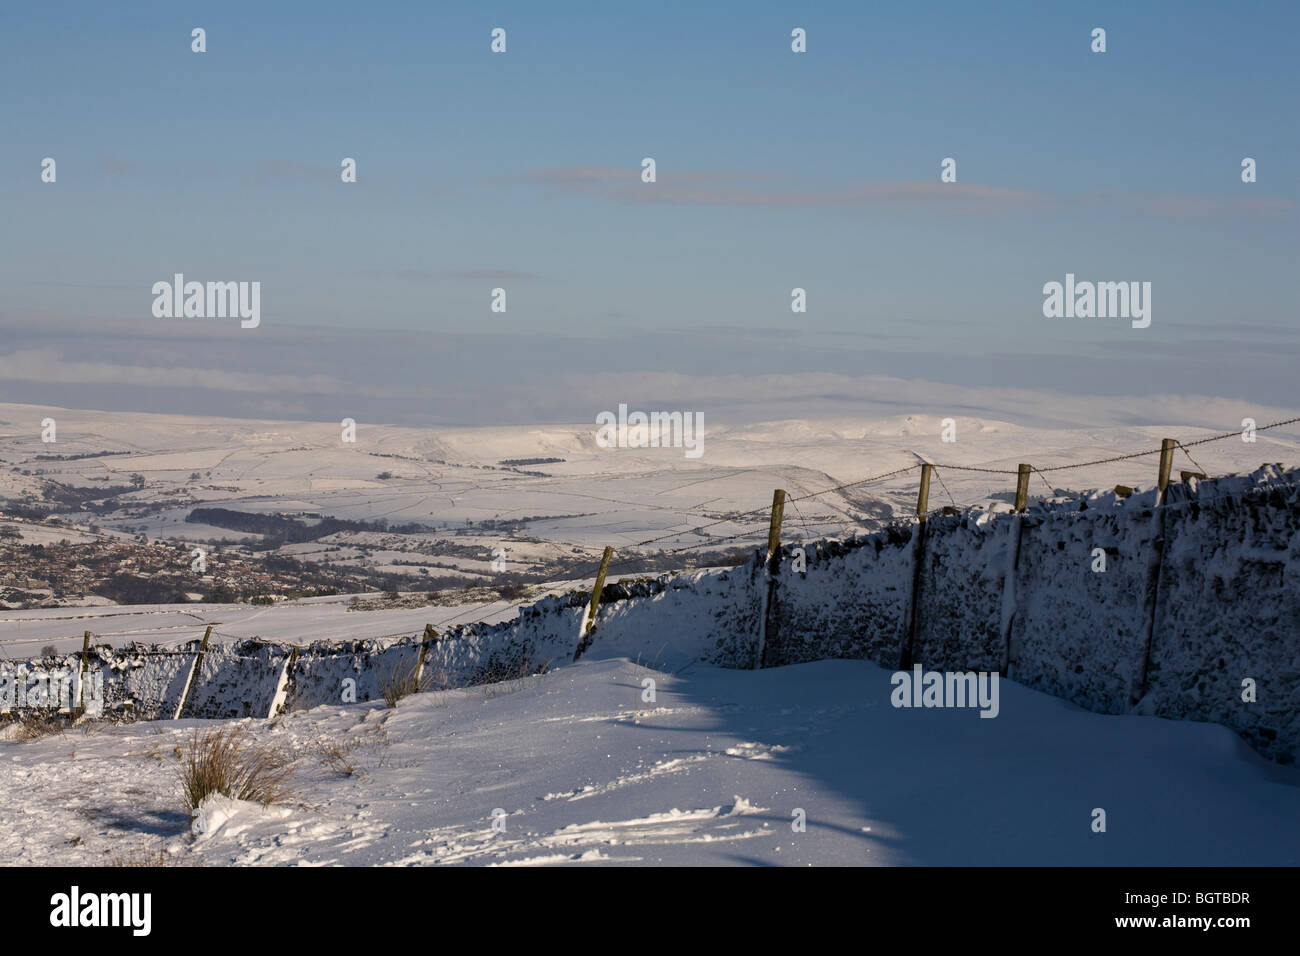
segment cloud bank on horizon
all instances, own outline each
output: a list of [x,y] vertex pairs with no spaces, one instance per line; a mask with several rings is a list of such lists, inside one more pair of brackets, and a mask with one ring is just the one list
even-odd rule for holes
[[[20,226],[0,232],[0,403],[329,421],[347,416],[400,424],[585,422],[615,404],[691,403],[712,420],[748,421],[976,408],[1012,421],[1183,423],[1227,428],[1263,407],[1295,411],[1300,196],[1297,67],[1291,46],[1300,10],[1289,3],[1092,4],[1086,12],[1018,4],[875,9],[835,1],[806,12],[741,5],[576,6],[562,17],[520,2],[479,9],[319,3],[309,19],[244,1],[183,15],[162,2],[139,4],[129,24],[101,6],[73,1],[56,17],[10,16],[0,40],[7,220]],[[203,282],[260,282],[262,320],[252,329],[219,318],[153,318],[151,287],[180,273]],[[1146,328],[1098,308],[1125,283],[1149,284]],[[1043,288],[1077,278],[1098,296],[1054,319],[1043,313]],[[489,30],[508,29],[508,52],[491,53]],[[196,56],[188,36],[201,20],[208,46]],[[42,157],[58,159],[58,181],[42,181]],[[806,52],[791,51],[791,28],[806,30]],[[1089,48],[1095,27],[1107,29],[1106,51]],[[508,310],[491,311],[496,289],[509,294]],[[804,290],[806,311],[792,311],[793,290]],[[339,176],[354,157],[356,182]]]

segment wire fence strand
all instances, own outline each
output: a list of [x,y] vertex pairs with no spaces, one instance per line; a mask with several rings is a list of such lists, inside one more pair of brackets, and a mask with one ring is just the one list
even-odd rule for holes
[[[1160,453],[1161,448],[1157,448],[1129,453],[1091,461],[1051,466],[1034,469],[1040,472],[1046,473],[1124,461]],[[1017,469],[1003,469],[947,464],[935,464],[934,468],[942,467],[947,469],[1000,474],[1019,474]],[[1175,439],[1175,444],[1186,448],[1240,436],[1242,431],[1232,431],[1183,443]],[[1300,422],[1300,416],[1256,427],[1257,432]]]

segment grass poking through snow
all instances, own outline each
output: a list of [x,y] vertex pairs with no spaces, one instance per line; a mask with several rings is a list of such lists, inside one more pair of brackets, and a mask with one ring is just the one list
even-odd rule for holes
[[294,760],[278,747],[253,742],[247,728],[237,724],[202,731],[196,730],[181,752],[180,776],[187,808],[193,812],[207,795],[219,793],[236,799],[254,801],[267,805],[287,801],[291,795],[290,785],[295,766]]

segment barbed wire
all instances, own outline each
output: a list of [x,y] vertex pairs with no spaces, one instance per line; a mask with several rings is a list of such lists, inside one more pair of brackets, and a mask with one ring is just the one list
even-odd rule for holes
[[951,505],[954,509],[957,508],[955,500],[943,480],[938,469],[932,467],[932,471],[935,477],[939,482],[943,490],[949,497]]
[[[834,493],[852,487],[886,479],[921,467],[918,463],[900,469],[797,496],[787,496],[785,501],[792,503]],[[767,513],[769,508],[765,506],[691,528],[676,530],[666,534],[629,545],[627,547],[642,547],[685,534],[702,531],[720,524],[731,523],[751,515]]]
[[[1091,461],[1051,466],[1034,469],[1041,472],[1052,472],[1128,460],[1160,453],[1162,448],[1155,448],[1150,450],[1134,452]],[[941,467],[953,470],[1018,475],[1018,469],[1002,469],[935,463],[933,467]],[[1242,435],[1241,431],[1236,430],[1187,442],[1181,442],[1175,439],[1175,445],[1191,447]],[[1256,427],[1257,432],[1300,422],[1300,416]]]
[[1184,454],[1192,463],[1200,473],[1206,475],[1208,478],[1209,472],[1198,463],[1191,455],[1184,444],[1180,442],[1176,442],[1177,446],[1182,450]]
[[852,487],[886,479],[921,467],[921,463],[914,464],[889,472],[852,482],[841,484],[830,488],[796,497],[792,500],[798,501],[836,492]]
[[[1184,443],[1190,447],[1231,437],[1242,435],[1242,430],[1234,430],[1217,435]],[[1300,422],[1300,416],[1295,417],[1255,428],[1256,432],[1286,425]]]
[[1041,470],[1031,465],[1031,471],[1038,474],[1040,478],[1044,483],[1048,490],[1049,494],[1055,495],[1055,488],[1047,481],[1046,477],[1042,474]]
[[809,535],[810,533],[807,521],[802,512],[798,507],[797,503],[792,500],[791,503],[795,510],[796,516],[803,528],[805,535]]
[[[787,496],[785,500],[791,504],[897,476],[920,468],[924,463],[919,462],[892,471],[796,496]],[[1038,473],[1050,492],[1056,491],[1045,478],[1046,473],[1124,461],[1161,453],[1162,447],[1089,461],[1044,467],[1031,466],[1031,470]],[[627,546],[639,548],[688,533],[696,533],[721,524],[733,522],[749,516],[766,512],[767,508],[759,508],[727,518],[717,520],[690,529],[678,530]],[[949,498],[953,509],[959,511],[954,498],[937,472],[941,468],[953,470],[993,474],[1019,475],[1019,469],[1005,469],[937,463],[929,463],[941,486]],[[721,538],[714,538],[678,549],[661,552],[670,555],[708,545],[716,545],[740,538],[759,535],[761,529],[757,528]],[[1236,430],[1187,442],[1174,441],[1192,459],[1186,448],[1241,435]],[[1257,432],[1300,422],[1299,416],[1255,428]],[[608,572],[642,562],[644,558],[630,558],[609,566]],[[942,514],[943,507],[926,512],[926,517]],[[507,606],[503,611],[524,604],[529,598]],[[462,614],[443,622],[450,623],[466,615]],[[592,573],[598,572],[600,563],[596,563]],[[846,519],[845,523],[858,523],[850,519]],[[475,613],[473,607],[465,613]],[[1207,472],[1197,465],[1202,474]],[[796,506],[796,514],[801,515]]]
[[[786,501],[792,503],[817,497],[860,485],[883,480],[921,467],[919,463],[866,478],[798,496],[787,496]],[[765,513],[768,508],[759,508],[700,526],[659,536],[627,547],[641,547],[684,534],[698,532],[717,525],[732,522],[750,515]],[[713,538],[677,549],[663,551],[662,554],[671,555],[707,545],[716,545],[740,538],[755,536],[761,532],[757,527],[740,533],[720,538]],[[644,556],[610,563],[606,573],[644,562]],[[474,605],[461,614],[442,621],[442,626],[455,622],[477,611],[481,605]],[[527,597],[501,608],[501,613],[530,602],[533,598]],[[584,580],[598,573],[600,562],[594,562],[592,574],[575,579]]]

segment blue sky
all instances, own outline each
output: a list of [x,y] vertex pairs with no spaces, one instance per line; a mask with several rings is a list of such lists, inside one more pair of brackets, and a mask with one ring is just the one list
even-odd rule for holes
[[[185,354],[183,330],[150,316],[152,283],[171,278],[262,281],[262,328],[226,338],[220,361],[273,374],[261,329],[292,329],[309,352],[314,330],[407,332],[466,380],[575,371],[594,362],[609,371],[729,375],[870,373],[1103,394],[1190,391],[1282,404],[1291,396],[1297,322],[1297,36],[1300,8],[1291,3],[339,4],[54,3],[6,7],[0,15],[0,194],[6,227],[0,235],[0,364],[2,400],[55,402],[60,387],[22,376],[31,349],[50,361],[137,359],[152,327],[171,354]],[[1152,281],[1153,325],[1044,319],[1041,287],[1071,271],[1083,279]],[[340,356],[335,343],[303,368],[356,388],[385,378],[382,350]],[[108,376],[89,400],[132,407],[170,401]],[[957,159],[958,184],[939,184],[939,161]],[[790,288],[807,288],[809,312],[790,313]],[[343,156],[358,160],[359,183],[338,181]],[[509,312],[488,311],[493,286],[507,288]],[[508,53],[489,52],[490,29],[507,29]],[[1259,182],[1240,182],[1241,157],[1258,160]],[[639,182],[642,156],[657,160],[658,183]],[[58,183],[40,182],[42,157],[57,159]],[[794,26],[808,30],[808,53],[789,51]],[[207,29],[207,53],[190,52],[192,27]],[[1107,29],[1107,53],[1090,52],[1090,31]],[[197,329],[186,367],[206,367]],[[407,417],[397,398],[387,416]]]

